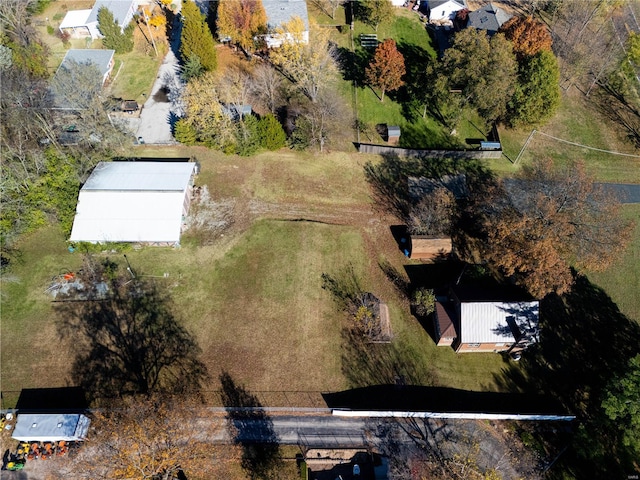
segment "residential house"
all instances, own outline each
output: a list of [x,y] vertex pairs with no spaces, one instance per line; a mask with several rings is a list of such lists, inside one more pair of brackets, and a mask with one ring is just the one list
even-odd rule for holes
[[93,39],[97,39],[103,37],[98,28],[98,12],[103,7],[109,9],[122,31],[128,26],[138,8],[139,4],[139,0],[97,0],[92,9],[88,10],[72,10],[67,12],[59,28],[62,33],[68,33],[75,38],[89,37]]
[[464,287],[456,286],[451,288],[448,297],[438,297],[434,315],[435,342],[440,346],[451,346],[458,352],[497,352],[509,350],[520,350],[538,341],[539,315],[539,302],[521,295],[514,295],[505,289],[502,293],[498,290],[491,291],[476,287]]
[[440,23],[442,24],[452,22],[455,17],[457,12],[463,9],[468,8],[466,0],[427,0],[422,2],[421,6],[421,10],[427,9],[426,10],[430,23]]
[[95,243],[116,242],[144,243],[154,245],[175,245],[179,244],[182,227],[190,206],[195,162],[172,162],[127,161],[125,162],[102,162],[97,165],[80,191],[70,241]]
[[490,2],[479,9],[471,12],[469,11],[467,27],[486,31],[490,36],[498,32],[501,26],[511,18],[512,16],[500,8],[495,6]]
[[73,61],[77,64],[94,64],[98,69],[102,77],[102,86],[107,81],[112,71],[114,64],[114,58],[115,50],[99,49],[69,49],[66,53],[61,64],[56,72],[56,74],[62,69],[68,69]]
[[[298,41],[305,43],[309,43],[309,21],[306,0],[263,0],[263,4],[267,17],[267,23],[268,33],[264,38],[267,48],[276,48],[280,46],[285,42]],[[301,18],[305,26],[301,39],[294,39],[288,34],[285,36],[275,33],[275,30],[288,22],[295,17]]]

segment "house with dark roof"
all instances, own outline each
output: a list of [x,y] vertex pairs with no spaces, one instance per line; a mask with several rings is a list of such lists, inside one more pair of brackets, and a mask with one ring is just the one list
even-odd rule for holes
[[475,286],[456,286],[450,289],[448,296],[437,298],[434,315],[435,342],[439,346],[451,346],[458,352],[493,352],[521,350],[538,341],[539,317],[539,301],[530,298],[517,291],[506,288],[500,289],[492,289]]
[[485,30],[490,36],[498,32],[501,26],[509,20],[512,16],[500,8],[495,6],[490,2],[479,9],[468,13],[467,28],[475,28],[479,30]]
[[72,10],[67,12],[59,28],[62,33],[69,33],[73,38],[89,37],[96,39],[103,37],[98,28],[98,13],[101,8],[104,7],[111,11],[115,20],[123,31],[129,24],[138,8],[139,4],[139,0],[97,0],[92,9],[88,10]]
[[[263,0],[263,4],[267,18],[267,22],[268,34],[263,37],[268,48],[276,48],[280,46],[285,42],[298,41],[305,43],[309,43],[309,18],[307,8],[306,0]],[[305,26],[301,39],[294,39],[289,35],[285,36],[275,33],[276,29],[287,23],[294,17],[300,18],[303,22]]]

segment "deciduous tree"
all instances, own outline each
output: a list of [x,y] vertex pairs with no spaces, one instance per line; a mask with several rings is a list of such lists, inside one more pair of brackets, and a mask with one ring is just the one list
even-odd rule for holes
[[223,111],[217,89],[217,78],[212,72],[208,72],[199,77],[192,79],[184,89],[182,100],[185,106],[185,115],[181,121],[184,125],[180,128],[189,127],[195,134],[198,141],[210,147],[222,149],[228,143],[233,141],[234,131],[231,119]]
[[605,413],[611,420],[615,421],[618,428],[622,434],[622,443],[633,451],[637,458],[640,454],[640,354],[629,360],[627,371],[617,374],[611,382],[602,405]]
[[217,27],[219,36],[224,37],[229,37],[231,41],[247,52],[253,50],[255,45],[254,36],[267,33],[267,18],[265,10],[261,0],[223,0],[218,2],[217,19]]
[[303,94],[313,102],[317,100],[321,87],[329,86],[335,80],[337,72],[334,47],[329,43],[328,31],[313,23],[310,24],[309,41],[305,39],[303,33],[306,29],[304,21],[298,17],[294,17],[275,32],[285,37],[289,40],[284,42],[281,47],[271,50],[270,59],[294,84]]
[[406,72],[404,58],[397,48],[396,43],[393,39],[385,39],[376,49],[373,59],[365,71],[367,81],[372,87],[381,89],[381,103],[384,99],[385,91],[394,91],[400,88],[404,83],[402,78]]
[[444,187],[436,188],[430,195],[426,195],[415,205],[411,209],[409,213],[408,223],[409,231],[412,235],[431,235],[435,236],[448,235],[451,233],[452,218],[455,210],[455,199],[452,193]]
[[602,270],[611,264],[625,248],[631,236],[632,223],[620,217],[620,204],[615,198],[594,185],[592,177],[588,176],[582,163],[573,164],[563,168],[556,168],[550,160],[541,160],[526,168],[514,179],[505,183],[504,190],[497,189],[473,208],[482,218],[483,228],[487,237],[483,244],[484,257],[505,274],[512,277],[538,298],[552,292],[563,293],[571,288],[572,280],[570,265],[580,269]]
[[511,43],[501,34],[496,34],[490,39],[484,31],[469,28],[458,32],[454,37],[452,47],[446,50],[442,62],[442,71],[449,79],[451,87],[460,88],[466,102],[475,107],[485,119],[491,121],[501,118],[506,112],[507,103],[512,95],[516,79],[517,66]]
[[190,478],[224,478],[226,465],[231,462],[238,462],[239,452],[235,446],[214,446],[210,440],[221,430],[211,419],[211,412],[195,399],[182,397],[165,397],[154,395],[149,397],[125,397],[107,408],[94,411],[88,437],[79,453],[64,464],[60,473],[80,479],[115,479],[168,480],[181,477]]
[[513,96],[509,102],[507,118],[512,125],[519,126],[539,125],[554,115],[560,104],[560,88],[559,84],[560,74],[557,60],[552,51],[543,50],[534,55],[522,58],[518,70],[518,78]]
[[395,14],[394,8],[390,0],[369,0],[365,2],[361,2],[363,11],[362,14],[364,22],[373,27],[377,31],[380,24],[390,21],[394,18]]
[[188,0],[183,3],[181,12],[183,24],[181,35],[180,55],[185,62],[193,57],[197,57],[205,71],[214,71],[217,66],[217,58],[214,40],[205,18],[197,4],[194,1]]
[[268,64],[262,62],[254,69],[251,81],[251,93],[256,102],[260,104],[274,115],[281,105],[283,98],[283,78],[281,74]]
[[547,27],[541,22],[531,16],[523,17],[515,16],[500,27],[500,32],[504,33],[505,37],[512,42],[514,52],[519,59],[524,56],[532,56],[543,50],[546,51],[551,51],[552,41],[551,35]]
[[322,11],[328,15],[333,19],[335,19],[336,12],[339,6],[344,3],[344,0],[313,0],[313,3]]

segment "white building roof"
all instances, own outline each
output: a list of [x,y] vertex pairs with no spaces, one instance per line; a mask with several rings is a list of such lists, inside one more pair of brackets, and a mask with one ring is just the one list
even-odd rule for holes
[[86,25],[89,17],[92,11],[90,8],[85,10],[74,10],[68,11],[61,23],[59,29],[81,27]]
[[119,26],[123,28],[127,26],[125,23],[128,19],[128,15],[130,11],[135,11],[137,4],[136,0],[97,0],[87,19],[87,23],[98,22],[98,15],[100,8],[105,7],[110,10]]
[[188,185],[195,166],[194,162],[100,162],[94,169],[92,173],[81,190],[102,190],[121,191],[125,190],[138,191],[185,191]]
[[98,164],[80,192],[70,241],[81,241],[97,243],[112,242],[179,243],[183,219],[185,199],[195,164],[190,162],[113,162]]
[[86,438],[90,421],[85,415],[79,414],[19,414],[12,437],[17,440],[22,441],[28,441],[53,442],[62,440],[69,441],[78,441]]
[[[518,331],[523,334],[529,332],[531,328],[537,327],[539,315],[539,301],[526,301],[524,302],[461,302],[460,307],[460,342],[465,343],[512,343],[517,340],[514,335],[519,335]],[[514,333],[514,324],[516,328]]]

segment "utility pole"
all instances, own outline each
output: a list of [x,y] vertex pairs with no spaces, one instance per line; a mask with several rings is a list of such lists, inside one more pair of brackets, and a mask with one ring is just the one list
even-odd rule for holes
[[142,10],[145,21],[145,23],[148,29],[149,34],[155,53],[156,57],[158,56],[158,52],[156,46],[152,33],[150,29],[149,21],[149,17],[145,8],[143,6]]

